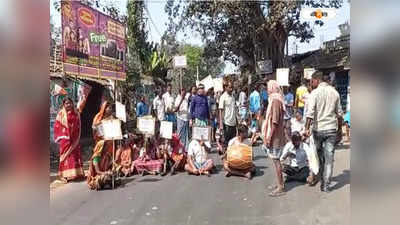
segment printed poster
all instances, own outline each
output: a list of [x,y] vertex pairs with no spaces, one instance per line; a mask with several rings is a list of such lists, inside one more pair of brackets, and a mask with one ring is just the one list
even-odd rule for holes
[[63,57],[64,70],[68,75],[100,78],[118,80],[126,80],[126,47],[125,26],[118,21],[90,7],[83,4],[79,1],[62,1],[61,4],[62,29]]

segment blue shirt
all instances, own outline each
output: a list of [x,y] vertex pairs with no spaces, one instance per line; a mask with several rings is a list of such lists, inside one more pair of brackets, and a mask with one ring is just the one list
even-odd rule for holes
[[285,98],[285,103],[286,105],[291,103],[292,105],[294,102],[294,96],[293,94],[289,92],[289,93],[285,95],[284,100]]
[[209,108],[208,103],[207,96],[201,95],[197,95],[193,97],[190,106],[190,110],[192,118],[193,119],[197,118],[203,120],[209,119],[210,116],[209,112]]
[[263,89],[261,92],[261,94],[263,101],[267,101],[268,99],[268,95],[267,91]]
[[252,92],[250,96],[250,105],[249,107],[251,112],[254,113],[258,112],[260,110],[261,104],[261,100],[259,92],[255,90],[255,91]]
[[148,113],[148,109],[147,105],[143,102],[138,102],[140,103],[137,103],[136,111],[136,115],[137,117],[141,117],[147,115]]

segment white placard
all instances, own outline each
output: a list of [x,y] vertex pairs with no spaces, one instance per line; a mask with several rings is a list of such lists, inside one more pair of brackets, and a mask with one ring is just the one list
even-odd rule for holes
[[162,138],[171,139],[172,139],[173,127],[173,123],[168,121],[161,121],[160,126],[160,135]]
[[289,86],[289,68],[280,68],[276,70],[276,77],[277,81],[280,86]]
[[310,79],[312,78],[312,74],[316,71],[315,68],[305,68],[304,71],[304,78],[306,79]]
[[192,132],[192,139],[198,140],[209,141],[210,141],[211,137],[211,127],[195,127],[194,125]]
[[122,134],[121,125],[121,121],[118,119],[115,119],[111,120],[103,120],[102,123],[102,130],[104,134],[104,139],[107,140],[122,140]]
[[262,61],[257,61],[257,72],[260,73],[270,73],[274,72],[272,70],[272,60],[266,60]]
[[223,92],[223,78],[215,78],[214,80],[213,78],[214,87],[214,91],[216,92],[220,91],[218,92]]
[[174,59],[174,67],[177,68],[185,68],[187,64],[186,57],[185,55],[181,56],[175,56]]
[[155,119],[151,117],[139,117],[141,118],[137,118],[137,127],[140,132],[144,134],[154,135],[155,133]]
[[213,77],[212,79],[211,75],[208,76],[201,81],[200,83],[204,85],[205,89],[205,91],[206,91],[214,86]]
[[118,101],[115,102],[116,110],[116,117],[121,120],[125,122],[126,122],[126,109],[125,105]]

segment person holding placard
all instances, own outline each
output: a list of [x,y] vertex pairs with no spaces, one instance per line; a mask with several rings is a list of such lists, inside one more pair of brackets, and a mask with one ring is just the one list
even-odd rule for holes
[[214,165],[213,164],[213,160],[209,158],[207,152],[206,147],[204,141],[200,140],[200,141],[193,139],[189,145],[188,151],[187,162],[185,166],[185,170],[190,174],[199,175],[205,175],[210,176],[210,173]]
[[162,144],[160,146],[161,153],[163,154],[164,158],[164,173],[166,173],[166,166],[168,161],[172,162],[172,166],[171,168],[170,175],[174,175],[178,170],[184,170],[184,169],[186,162],[186,153],[183,145],[180,140],[178,135],[177,134],[173,134],[172,139],[166,139],[162,140]]
[[107,101],[104,101],[99,111],[94,118],[92,127],[93,129],[93,135],[95,142],[95,146],[93,150],[93,154],[89,162],[89,173],[87,178],[87,182],[90,188],[98,190],[102,188],[111,181],[112,170],[113,141],[109,140],[104,140],[104,132],[101,126],[102,122],[114,119],[113,112],[113,107],[111,103]]
[[154,175],[164,173],[166,172],[163,170],[164,162],[164,157],[161,152],[159,148],[159,143],[156,143],[149,138],[146,139],[145,144],[140,150],[139,156],[134,162],[135,169],[136,169],[139,174],[143,176],[147,173]]

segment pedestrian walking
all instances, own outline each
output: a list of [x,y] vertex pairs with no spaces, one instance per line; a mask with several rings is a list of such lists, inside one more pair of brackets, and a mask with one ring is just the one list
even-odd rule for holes
[[328,84],[329,76],[324,76],[322,72],[318,71],[312,75],[311,87],[314,89],[309,99],[309,105],[306,116],[307,117],[306,126],[306,137],[311,135],[310,129],[311,121],[313,124],[312,132],[319,158],[320,166],[320,174],[321,184],[320,188],[322,192],[330,192],[330,184],[333,171],[334,156],[335,150],[335,144],[338,132],[342,125],[342,113],[343,115],[339,94],[336,89]]

